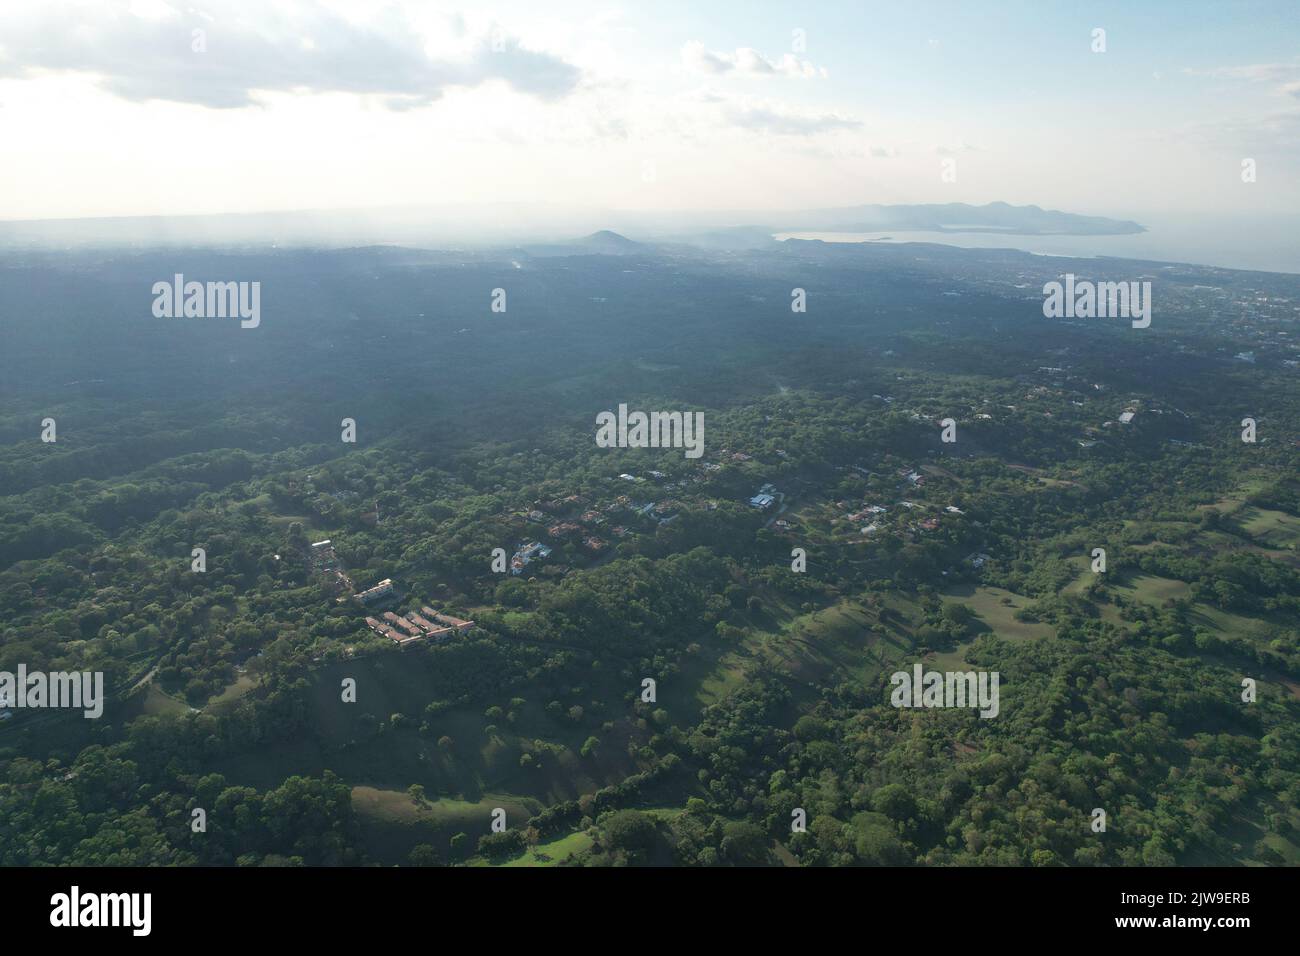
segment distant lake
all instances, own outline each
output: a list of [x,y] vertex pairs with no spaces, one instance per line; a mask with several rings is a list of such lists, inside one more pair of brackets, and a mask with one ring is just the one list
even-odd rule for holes
[[946,231],[811,232],[778,233],[773,237],[779,240],[791,238],[837,242],[914,242],[937,243],[967,248],[1011,248],[1037,254],[1088,258],[1106,256],[1300,274],[1300,216],[1259,218],[1216,218],[1155,222],[1134,215],[1149,231],[1132,235],[1096,236],[1027,235],[1004,233]]

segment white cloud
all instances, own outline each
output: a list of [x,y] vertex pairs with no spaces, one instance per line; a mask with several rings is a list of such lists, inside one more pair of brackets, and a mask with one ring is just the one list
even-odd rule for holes
[[1293,97],[1300,97],[1300,62],[1286,63],[1271,62],[1212,68],[1205,70],[1188,69],[1186,72],[1192,75],[1270,85],[1274,92]]
[[681,51],[682,64],[691,72],[713,75],[729,74],[755,76],[776,75],[800,78],[827,78],[827,70],[788,53],[777,59],[769,59],[754,49],[746,47],[738,48],[732,53],[710,51],[697,41],[690,41],[684,45]]
[[423,37],[397,8],[383,9],[365,23],[354,22],[318,3],[269,8],[231,0],[210,0],[206,14],[195,14],[180,0],[133,0],[129,5],[77,5],[64,0],[49,0],[16,13],[12,8],[0,20],[0,77],[24,78],[53,72],[92,75],[106,91],[128,101],[166,100],[218,108],[239,108],[257,104],[259,93],[288,92],[375,94],[391,109],[410,109],[436,101],[450,88],[472,88],[494,80],[544,100],[558,100],[573,91],[582,76],[577,67],[552,54],[526,48],[518,40],[497,30],[463,38],[454,52],[430,56]]
[[787,110],[779,107],[762,105],[732,105],[727,107],[724,115],[731,126],[770,134],[804,136],[843,130],[860,129],[863,124],[859,120],[834,113],[812,113]]

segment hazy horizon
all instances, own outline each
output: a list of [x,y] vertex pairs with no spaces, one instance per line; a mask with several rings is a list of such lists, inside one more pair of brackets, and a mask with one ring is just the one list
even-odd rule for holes
[[[0,220],[232,213],[536,200],[653,212],[700,208],[763,210],[882,204],[993,201],[1133,219],[1159,195],[1159,214],[1300,212],[1300,26],[1289,3],[1093,5],[1085,11],[1007,3],[996,17],[953,3],[915,3],[906,12],[837,2],[818,5],[666,4],[649,13],[630,5],[562,1],[542,11],[508,0],[489,15],[440,3],[257,3],[217,0],[198,12],[175,0],[88,4],[54,0],[0,10],[0,111],[6,126],[5,164],[12,181],[25,185],[0,197]],[[1244,161],[1254,163],[1254,182],[1241,180]]]
[[805,210],[690,210],[654,211],[587,208],[544,203],[514,204],[432,207],[288,210],[203,216],[185,215],[0,221],[0,247],[23,249],[95,248],[210,245],[233,247],[280,246],[309,248],[390,245],[453,250],[569,241],[606,229],[640,242],[690,241],[726,230],[766,226],[775,240],[798,238],[849,241],[923,242],[982,249],[1009,248],[1042,255],[1125,258],[1271,272],[1300,273],[1300,216],[1291,214],[1201,214],[1125,216],[1144,227],[1136,234],[1077,235],[987,231],[901,229],[843,232],[808,230],[780,231],[777,225],[783,215]]

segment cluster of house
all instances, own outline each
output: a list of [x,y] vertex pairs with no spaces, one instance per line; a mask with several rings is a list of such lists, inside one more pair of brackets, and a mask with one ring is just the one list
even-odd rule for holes
[[873,534],[879,530],[879,524],[872,519],[876,516],[887,513],[888,508],[881,505],[871,505],[847,516],[849,521],[856,523],[867,521],[871,522],[861,528],[861,534]]
[[[664,492],[673,493],[685,491],[692,486],[709,480],[708,475],[722,471],[724,465],[709,461],[699,461],[698,466],[705,474],[691,474],[671,481],[667,480],[670,476],[663,472],[655,470],[647,471],[648,476],[663,487]],[[742,463],[754,460],[752,456],[743,452],[723,449],[719,456],[723,462],[734,463]],[[623,473],[617,476],[619,480],[640,484],[646,482],[645,478],[629,473]],[[775,453],[782,458],[788,458],[787,452],[778,448]]]
[[[599,554],[607,550],[611,543],[596,530],[605,528],[608,521],[607,515],[631,511],[663,525],[675,521],[684,505],[675,498],[639,503],[627,495],[620,495],[604,506],[588,507],[581,496],[571,495],[551,501],[539,501],[522,516],[528,521],[545,527],[546,535],[553,542],[576,539],[590,553]],[[550,556],[552,549],[532,539],[521,544],[511,560],[511,572],[519,575],[530,562]],[[622,538],[631,533],[627,526],[617,525],[606,529],[613,537]],[[645,483],[645,479],[625,473],[619,478],[636,483]],[[648,474],[658,482],[668,478],[664,472],[652,471]],[[681,482],[666,486],[665,490],[676,488],[686,483]]]
[[[845,501],[838,501],[836,507],[846,509],[842,520],[859,526],[861,535],[871,535],[880,532],[883,526],[879,521],[889,512],[890,507],[882,504],[865,504],[856,508]],[[896,474],[904,487],[924,487],[925,476],[909,466],[897,470]],[[907,526],[914,532],[927,532],[936,530],[940,525],[940,516],[926,516]],[[896,506],[910,511],[925,507],[911,500],[898,500]],[[964,509],[950,504],[942,508],[945,513],[955,515],[965,515]],[[853,465],[848,467],[868,477],[879,477],[864,467]],[[757,506],[758,502],[750,501]]]
[[860,511],[849,515],[848,520],[855,522],[859,522],[865,520],[870,520],[873,516],[885,513],[889,510],[887,507],[880,505],[870,505]]
[[392,640],[401,647],[428,637],[436,641],[444,640],[458,633],[466,632],[473,628],[474,622],[457,618],[437,611],[427,606],[422,606],[419,613],[410,611],[403,617],[391,611],[385,611],[382,615],[382,620],[368,616],[365,621],[372,631]]
[[350,592],[353,587],[353,583],[347,574],[343,571],[342,566],[334,550],[330,538],[317,542],[311,543],[309,551],[310,562],[313,572],[325,575],[328,579],[335,592]]
[[667,524],[676,519],[682,506],[680,502],[673,500],[666,500],[659,502],[649,502],[639,505],[633,505],[632,510],[641,515],[655,521],[660,524]]
[[538,541],[525,543],[516,551],[511,560],[511,574],[516,575],[521,574],[525,566],[535,559],[543,559],[551,555],[551,549]]
[[383,579],[374,586],[368,589],[353,595],[353,599],[364,605],[390,596],[394,590],[392,579]]
[[[673,496],[657,501],[636,502],[628,495],[622,494],[606,505],[588,506],[582,496],[574,494],[552,500],[539,500],[527,511],[519,512],[527,521],[545,527],[547,536],[554,542],[577,538],[590,553],[599,554],[609,549],[609,543],[595,531],[606,526],[609,515],[631,511],[660,524],[667,524],[677,519],[685,506]],[[531,562],[548,557],[553,550],[535,540],[522,542],[510,561],[512,574],[520,575]],[[670,494],[704,480],[703,476],[693,476],[669,482],[670,476],[662,471],[649,470],[649,479]],[[784,495],[770,485],[764,485],[750,503],[764,511],[773,503],[784,500]],[[647,478],[623,472],[616,479],[644,487],[650,483]],[[622,538],[634,532],[624,525],[608,527],[606,532],[616,538]],[[723,450],[724,460],[739,462],[752,460],[748,454]],[[703,462],[704,471],[718,471],[721,466]],[[716,502],[704,507],[716,507]]]

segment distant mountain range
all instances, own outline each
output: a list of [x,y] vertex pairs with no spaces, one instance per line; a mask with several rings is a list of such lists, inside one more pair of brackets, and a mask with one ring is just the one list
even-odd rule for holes
[[994,202],[981,206],[960,203],[909,205],[874,205],[812,210],[790,214],[781,218],[775,232],[820,231],[851,232],[873,232],[885,230],[951,232],[993,232],[1020,235],[1123,235],[1146,232],[1145,228],[1136,222],[1047,210],[1034,205],[1015,206],[1002,202]]
[[594,255],[622,255],[655,250],[655,245],[636,242],[612,230],[604,229],[574,240],[557,243],[530,244],[519,247],[518,251],[527,255],[544,257]]
[[[263,247],[270,245],[344,247],[390,244],[429,249],[453,249],[518,246],[531,255],[624,254],[637,251],[638,244],[619,233],[626,232],[655,244],[682,243],[709,249],[755,249],[771,244],[773,234],[805,232],[984,232],[1009,235],[1120,235],[1146,232],[1139,223],[996,202],[988,204],[869,205],[788,212],[688,210],[661,212],[608,210],[559,206],[498,204],[393,207],[384,209],[107,218],[0,222],[0,247],[178,246]],[[562,238],[597,229],[580,239]]]
[[[670,242],[718,250],[756,249],[773,244],[775,234],[800,233],[932,232],[937,234],[978,233],[1012,236],[1103,236],[1141,234],[1147,230],[1137,222],[1047,210],[1034,205],[1014,206],[1000,201],[979,206],[962,203],[907,205],[873,205],[811,210],[784,214],[767,224],[750,224],[688,232],[672,236]],[[527,247],[526,252],[536,255],[622,255],[648,249],[647,245],[629,239],[616,232],[606,229],[567,243]]]

